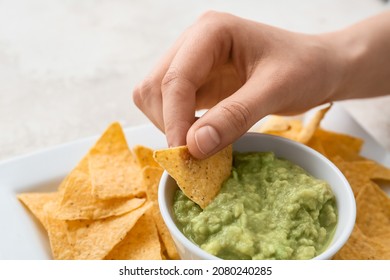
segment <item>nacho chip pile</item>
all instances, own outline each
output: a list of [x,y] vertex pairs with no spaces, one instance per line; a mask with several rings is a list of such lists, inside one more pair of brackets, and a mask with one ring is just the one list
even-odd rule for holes
[[44,193],[22,193],[17,196],[39,220],[47,232],[50,242],[53,258],[60,259],[178,259],[179,257],[170,235],[162,219],[157,202],[157,189],[162,170],[152,157],[153,151],[147,147],[137,146],[130,151],[121,127],[118,123],[113,123],[104,133],[101,137],[78,164],[62,182],[56,192]]
[[320,122],[330,108],[329,106],[317,112],[308,124],[304,125],[300,120],[284,118],[279,116],[272,116],[258,131],[263,133],[267,133],[284,137],[306,144],[324,155],[334,163],[343,173],[349,182],[355,195],[357,207],[357,214],[356,223],[352,234],[350,238],[343,248],[334,256],[334,259],[390,259],[390,198],[380,186],[379,182],[390,183],[390,169],[374,161],[365,158],[360,155],[361,148],[363,144],[362,140],[348,135],[331,132],[320,128]]

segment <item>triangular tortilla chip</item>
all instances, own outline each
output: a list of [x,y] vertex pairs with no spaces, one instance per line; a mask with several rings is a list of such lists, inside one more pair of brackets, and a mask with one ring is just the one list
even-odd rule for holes
[[390,248],[381,243],[375,238],[370,238],[363,234],[359,227],[356,224],[351,236],[348,241],[336,254],[332,259],[341,260],[386,260],[390,259]]
[[309,141],[306,145],[317,151],[325,156],[327,156],[326,151],[323,146],[321,141],[320,140],[320,139],[314,137],[309,140]]
[[259,127],[258,132],[264,133],[271,132],[282,132],[287,131],[291,128],[290,124],[290,120],[281,116],[275,115],[271,115],[263,125]]
[[92,149],[89,152],[89,168],[92,186],[92,193],[100,199],[105,199],[142,196],[145,193],[139,175],[141,170],[133,154],[129,149],[121,126],[117,123],[113,123],[103,134]]
[[332,158],[333,163],[337,166],[347,179],[351,186],[354,193],[355,197],[357,197],[362,189],[364,189],[367,185],[371,185],[373,183],[372,180],[379,180],[390,181],[390,169],[374,161],[370,160],[356,160],[352,161],[346,160],[339,156],[336,156]]
[[205,208],[214,198],[218,193],[223,182],[230,176],[232,165],[232,147],[230,144],[229,146],[210,157],[203,160],[199,160],[193,157],[189,152],[187,146],[183,146],[155,151],[154,156],[155,160],[175,179],[179,187],[187,197],[196,203],[202,208]]
[[333,104],[329,104],[328,106],[317,111],[307,124],[305,125],[299,133],[298,138],[297,136],[297,141],[301,143],[307,144],[310,140],[314,134],[315,132],[319,127],[320,123],[324,117],[327,112],[328,112],[332,105]]
[[314,116],[313,116],[305,126],[300,119],[294,118],[287,118],[275,115],[270,116],[270,117],[258,130],[258,132],[270,134],[284,137],[293,140],[306,144],[312,139],[314,134],[319,127],[322,120],[326,114],[332,106],[330,103],[329,105],[315,112]]
[[302,122],[301,120],[297,119],[290,119],[284,118],[280,116],[273,115],[261,128],[260,126],[259,132],[284,137],[293,140],[297,141],[300,133],[301,132],[303,127]]
[[47,231],[48,233],[52,254],[54,259],[73,259],[72,249],[68,241],[66,230],[66,222],[61,220],[56,219],[51,216],[52,210],[52,206],[57,200],[58,193],[54,192],[50,193],[23,193],[18,195],[18,197],[30,210],[39,220]]
[[138,162],[138,165],[142,168],[147,167],[145,166],[160,167],[160,165],[154,160],[153,155],[153,150],[147,147],[139,145],[136,145],[133,149],[134,154]]
[[179,256],[175,246],[174,242],[166,225],[161,215],[158,203],[158,187],[159,183],[163,170],[159,167],[145,167],[143,170],[143,181],[145,185],[147,192],[149,200],[153,202],[152,210],[153,217],[157,227],[159,235],[164,245],[165,250],[167,255],[169,259],[179,259]]
[[157,230],[156,226],[153,219],[151,211],[149,210],[142,216],[139,219],[135,225],[128,233],[124,239],[114,247],[114,248],[104,259],[111,260],[161,260],[161,247]]
[[96,260],[103,259],[118,243],[124,239],[127,234],[134,226],[140,217],[151,207],[151,203],[145,203],[143,206],[133,211],[127,213],[120,216],[116,216],[105,219],[93,220],[83,220],[67,221],[67,229],[69,242],[73,248],[73,254],[75,259],[92,259]]
[[339,156],[346,160],[352,161],[355,160],[360,160],[364,158],[359,155],[361,149],[364,142],[361,139],[348,135],[329,131],[318,128],[313,135],[312,139],[317,139],[321,142],[322,146],[326,153],[327,156],[331,161],[334,157]]
[[357,208],[356,225],[358,225],[361,231],[368,237],[375,237],[388,236],[390,233],[390,199],[388,195],[377,185],[375,183],[371,182],[372,183],[361,191],[356,199]]
[[46,218],[46,214],[44,211],[44,205],[50,201],[52,201],[57,198],[57,193],[55,192],[48,192],[46,193],[21,193],[17,195],[17,198],[22,202],[41,223],[46,230],[47,230]]
[[46,213],[46,219],[47,229],[51,247],[53,258],[57,260],[69,260],[74,259],[73,249],[71,245],[68,240],[67,227],[66,221],[58,219],[54,217],[53,212],[56,208],[56,199],[45,204],[44,209]]
[[67,176],[65,184],[63,185],[63,194],[58,204],[58,208],[56,212],[56,218],[66,220],[91,219],[100,219],[123,214],[139,207],[145,202],[145,198],[118,198],[102,200],[92,195],[92,188],[88,165],[89,157],[84,157],[83,159],[71,173]]

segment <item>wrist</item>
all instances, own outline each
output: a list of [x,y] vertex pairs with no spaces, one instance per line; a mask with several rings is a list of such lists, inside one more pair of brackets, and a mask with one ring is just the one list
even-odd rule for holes
[[333,100],[339,100],[357,98],[364,98],[385,95],[390,93],[390,81],[388,77],[390,69],[390,57],[389,53],[390,47],[390,37],[387,35],[390,34],[390,12],[388,12],[365,20],[340,31],[323,35],[324,39],[327,40],[332,47],[335,55],[340,60],[341,73],[343,73],[338,86],[332,96]]
[[350,33],[348,29],[344,29],[339,31],[320,35],[322,38],[328,45],[331,51],[331,63],[337,70],[338,77],[335,80],[335,84],[330,95],[330,101],[336,101],[354,98],[356,96],[358,88],[357,87],[356,80],[360,70],[359,64],[367,51],[364,42],[360,40]]

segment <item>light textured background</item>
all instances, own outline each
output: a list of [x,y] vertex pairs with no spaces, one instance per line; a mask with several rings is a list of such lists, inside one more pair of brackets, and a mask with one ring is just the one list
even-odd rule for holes
[[[331,31],[348,25],[389,8],[381,0],[303,0],[299,1],[275,0],[199,0],[195,1],[175,0],[156,1],[146,0],[33,0],[0,0],[0,160],[35,151],[58,144],[101,133],[111,121],[119,120],[126,127],[149,122],[132,103],[131,95],[132,89],[150,70],[179,34],[203,12],[211,9],[229,12],[244,17],[296,31],[312,33]],[[390,97],[380,99],[348,102],[346,106],[355,118],[390,151]]]

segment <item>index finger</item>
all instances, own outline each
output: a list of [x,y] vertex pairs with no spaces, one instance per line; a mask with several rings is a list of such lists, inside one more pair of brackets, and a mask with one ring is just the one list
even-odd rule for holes
[[190,32],[192,33],[188,35],[173,59],[162,81],[161,88],[163,103],[163,115],[165,132],[169,146],[176,146],[186,144],[186,136],[189,129],[195,121],[196,99],[196,92],[207,79],[212,70],[219,65],[227,62],[229,58],[231,40],[227,39],[228,34],[225,32],[221,32],[220,25],[214,24],[215,18],[206,15]]

